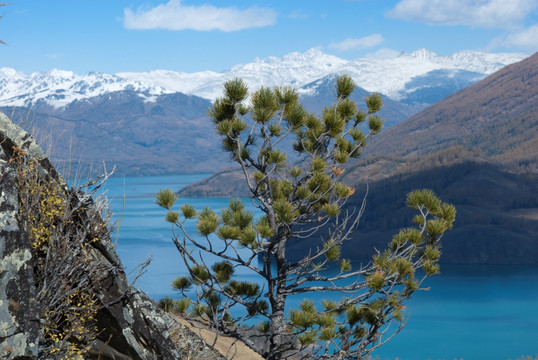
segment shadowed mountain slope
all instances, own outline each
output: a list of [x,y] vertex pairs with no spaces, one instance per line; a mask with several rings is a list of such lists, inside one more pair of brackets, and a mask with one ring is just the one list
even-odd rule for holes
[[[405,195],[415,189],[430,188],[445,201],[456,205],[457,214],[453,229],[443,237],[443,253],[441,261],[447,263],[533,264],[538,264],[538,174],[533,172],[515,173],[507,170],[502,166],[458,147],[454,147],[433,154],[411,159],[404,163],[396,158],[383,158],[364,166],[363,171],[370,174],[353,183],[358,192],[348,203],[349,208],[360,206],[368,184],[368,191],[366,209],[361,220],[360,230],[346,243],[342,252],[345,256],[353,259],[368,260],[374,249],[383,250],[399,229],[412,226],[413,212],[405,206]],[[309,239],[291,245],[289,253],[298,258],[312,242],[319,239]],[[385,167],[398,166],[397,170],[388,176],[381,171],[380,161]]]

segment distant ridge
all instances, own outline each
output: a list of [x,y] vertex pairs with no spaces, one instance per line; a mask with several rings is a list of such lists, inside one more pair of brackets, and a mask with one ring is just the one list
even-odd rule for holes
[[0,108],[17,123],[26,124],[40,141],[40,145],[48,152],[57,169],[65,176],[86,176],[102,172],[104,163],[109,170],[116,165],[116,176],[142,176],[185,173],[209,173],[225,166],[227,157],[220,150],[220,145],[207,135],[214,133],[214,127],[206,113],[211,103],[206,99],[179,93],[156,96],[148,102],[135,91],[124,90],[101,95],[90,98],[73,101],[67,106],[57,108],[40,101],[30,109],[23,107],[10,107]]

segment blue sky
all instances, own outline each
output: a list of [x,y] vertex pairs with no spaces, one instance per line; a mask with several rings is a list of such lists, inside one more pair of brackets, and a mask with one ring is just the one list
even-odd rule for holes
[[189,72],[209,70],[222,71],[235,65],[251,62],[257,57],[282,56],[293,51],[304,52],[312,48],[347,59],[372,56],[389,57],[402,51],[411,52],[420,48],[427,48],[442,55],[468,49],[491,52],[523,52],[529,54],[538,51],[538,0],[279,0],[271,1],[242,0],[238,1],[218,0],[147,0],[143,1],[121,0],[11,0],[9,5],[0,8],[0,37],[8,46],[0,46],[0,67],[10,67],[27,73],[55,68],[72,71],[81,74],[93,71],[111,73],[126,71],[145,71],[161,69]]

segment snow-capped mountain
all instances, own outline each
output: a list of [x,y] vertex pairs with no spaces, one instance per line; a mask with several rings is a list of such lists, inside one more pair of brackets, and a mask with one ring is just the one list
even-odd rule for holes
[[[480,74],[484,77],[507,65],[524,59],[527,55],[519,53],[491,54],[472,51],[463,51],[447,56],[441,56],[423,48],[410,54],[404,53],[393,59],[362,58],[350,61],[326,54],[317,49],[312,49],[304,53],[291,53],[282,58],[272,57],[257,59],[253,62],[245,65],[238,65],[223,73],[203,72],[190,74],[158,70],[144,73],[120,73],[116,75],[129,79],[148,83],[165,88],[206,98],[213,99],[221,95],[223,82],[234,77],[240,77],[248,83],[251,89],[256,89],[262,86],[274,86],[289,84],[299,88],[327,75],[345,73],[351,75],[360,87],[371,92],[379,92],[397,100],[404,99],[407,91],[406,85],[414,78],[436,70],[461,70]],[[311,87],[309,91],[316,91]]]
[[69,104],[76,100],[86,99],[117,91],[131,90],[148,97],[173,92],[164,88],[141,82],[103,73],[89,73],[85,75],[78,75],[72,72],[54,69],[46,72],[38,72],[27,75],[10,68],[0,68],[0,106],[27,106],[41,102],[45,102],[56,107],[61,107]]
[[[127,72],[114,74],[93,73],[78,75],[68,71],[54,70],[26,75],[9,68],[0,68],[0,106],[26,106],[42,100],[55,107],[62,107],[74,101],[122,90],[134,90],[149,101],[158,95],[177,92],[198,96],[212,100],[222,93],[222,85],[225,81],[234,77],[241,77],[254,89],[264,86],[273,86],[289,84],[299,88],[329,75],[346,73],[352,76],[360,87],[371,92],[379,92],[395,100],[404,100],[411,94],[424,89],[424,84],[429,74],[434,74],[437,82],[444,78],[457,83],[461,74],[465,76],[464,85],[478,80],[509,64],[522,60],[528,55],[518,53],[490,54],[472,51],[463,51],[447,56],[441,56],[425,49],[418,50],[412,53],[402,53],[397,58],[386,59],[362,58],[350,61],[326,54],[317,49],[312,49],[304,53],[291,53],[281,58],[271,57],[263,59],[255,59],[252,63],[236,66],[229,70],[220,73],[210,71],[190,73],[161,70],[138,73]],[[311,94],[317,90],[311,86],[301,92]]]

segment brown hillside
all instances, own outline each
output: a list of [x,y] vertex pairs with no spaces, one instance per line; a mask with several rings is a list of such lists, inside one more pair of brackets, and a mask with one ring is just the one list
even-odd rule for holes
[[538,147],[538,53],[520,62],[510,65],[493,74],[487,78],[431,106],[403,122],[382,132],[366,149],[365,154],[386,154],[406,156],[421,155],[456,145],[461,145],[470,150],[479,151],[485,156],[494,159],[526,165],[536,170]]

